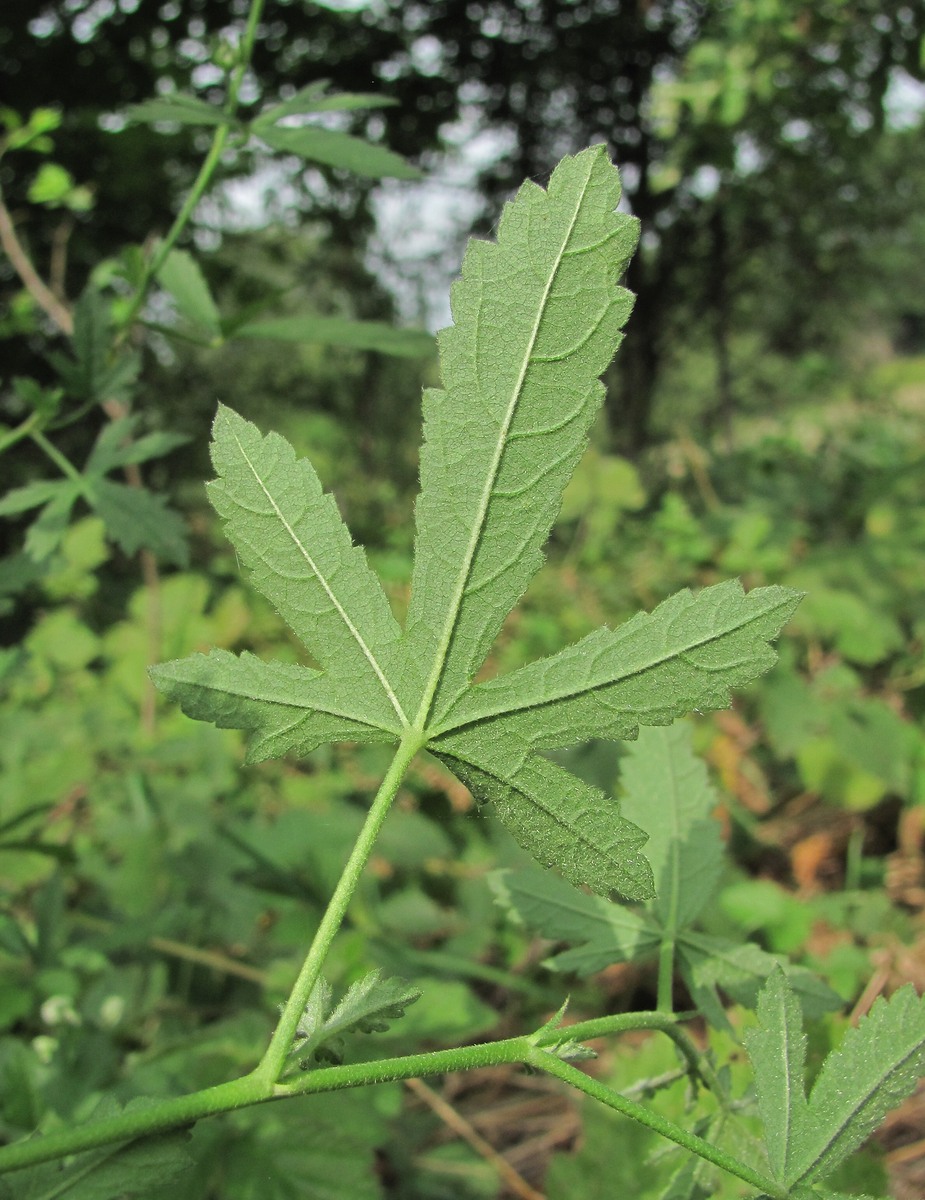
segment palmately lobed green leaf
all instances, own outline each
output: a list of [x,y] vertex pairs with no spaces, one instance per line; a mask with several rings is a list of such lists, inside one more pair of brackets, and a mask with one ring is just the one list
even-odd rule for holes
[[318,663],[350,679],[370,722],[386,728],[404,724],[404,715],[389,677],[394,669],[394,651],[401,633],[379,581],[368,566],[363,549],[354,545],[330,494],[323,493],[317,475],[308,460],[297,459],[291,444],[277,435],[262,436],[255,426],[221,405],[213,429],[212,458],[219,479],[209,485],[209,495],[257,589],[270,600]]
[[635,739],[640,725],[665,725],[686,712],[728,707],[731,690],[749,682],[773,666],[777,655],[768,643],[775,638],[800,601],[801,594],[783,586],[757,588],[746,594],[736,579],[692,593],[686,588],[667,599],[650,614],[639,614],[616,630],[602,628],[555,655],[471,689],[443,717],[442,730],[488,722],[538,748],[558,748],[594,737]]
[[374,742],[393,741],[401,734],[394,722],[388,729],[368,723],[362,697],[349,683],[338,690],[335,678],[304,667],[277,662],[267,663],[248,653],[237,655],[215,648],[207,655],[199,654],[152,667],[149,673],[160,690],[179,704],[189,717],[214,723],[217,727],[243,729],[249,734],[247,760],[252,763],[293,753],[303,757],[322,744],[342,741]]
[[617,284],[637,241],[637,221],[615,211],[620,195],[619,177],[601,145],[559,163],[546,191],[528,181],[504,210],[495,244],[471,240],[452,297],[454,325],[438,334],[443,389],[425,395],[425,441],[421,458],[422,489],[416,508],[417,535],[407,636],[408,653],[427,667],[427,681],[418,719],[425,725],[440,719],[479,668],[506,616],[542,562],[542,549],[604,394],[598,378],[613,356],[631,307],[631,295]]

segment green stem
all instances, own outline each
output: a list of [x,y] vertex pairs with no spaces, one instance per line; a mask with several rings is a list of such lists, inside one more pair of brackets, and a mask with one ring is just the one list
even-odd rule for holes
[[236,114],[240,89],[252,55],[255,38],[265,0],[251,0],[238,63],[230,77],[227,96],[223,106],[226,122],[216,127],[210,148],[195,180],[167,235],[163,238],[147,263],[128,309],[121,321],[121,329],[117,339],[117,345],[125,340],[145,301],[149,287],[177,242],[210,183],[223,151]]
[[33,413],[16,427],[7,431],[0,439],[0,454],[5,452],[19,441],[32,435],[40,425],[42,419],[38,413]]
[[602,1103],[648,1127],[658,1134],[712,1163],[724,1171],[742,1180],[775,1200],[787,1200],[788,1191],[737,1159],[656,1113],[622,1095],[590,1076],[539,1047],[535,1047],[528,1060],[529,1065],[553,1075]]
[[648,1011],[613,1015],[597,1018],[567,1026],[560,1026],[544,1030],[533,1040],[533,1044],[541,1048],[557,1044],[565,1038],[580,1042],[630,1031],[643,1029],[662,1032],[675,1042],[688,1067],[688,1073],[699,1077],[725,1107],[726,1092],[711,1064],[677,1022],[677,1018],[660,1011]]
[[246,1076],[231,1082],[181,1097],[165,1100],[137,1111],[95,1121],[82,1126],[20,1141],[0,1149],[0,1173],[63,1157],[118,1142],[126,1141],[190,1124],[203,1117],[252,1105],[271,1098],[272,1091],[264,1081]]
[[410,729],[400,743],[389,769],[373,801],[366,820],[335,889],[267,1050],[255,1073],[273,1084],[277,1081],[284,1067],[296,1033],[298,1024],[312,991],[320,976],[324,961],[345,914],[377,837],[403,777],[412,759],[422,746],[425,738]]
[[[191,1095],[157,1102],[139,1111],[88,1123],[82,1127],[24,1140],[0,1149],[0,1174],[69,1155],[183,1126],[205,1117],[284,1098],[504,1064],[528,1063],[561,1078],[659,1132],[776,1197],[782,1194],[749,1169],[665,1120],[584,1075],[563,1063],[541,1047],[561,1040],[562,1028],[540,1030],[538,1034],[464,1047],[314,1070],[277,1084],[263,1063],[248,1076]],[[690,1063],[698,1058],[695,1046],[661,1013],[638,1013],[606,1017],[567,1027],[569,1036],[584,1039],[636,1028],[650,1028],[667,1033],[681,1048]]]
[[670,1014],[673,1010],[673,991],[675,948],[675,936],[666,931],[663,935],[660,945],[657,990],[657,1007],[660,1012]]
[[81,493],[91,504],[93,500],[92,489],[87,480],[80,472],[45,436],[39,429],[32,429],[29,434],[31,438],[43,451],[67,478],[71,480],[79,489]]

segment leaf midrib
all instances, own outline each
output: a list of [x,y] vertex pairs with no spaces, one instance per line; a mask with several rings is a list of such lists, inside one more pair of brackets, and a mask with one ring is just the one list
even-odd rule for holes
[[533,352],[551,291],[576,224],[590,181],[593,169],[593,162],[588,168],[585,180],[577,196],[571,221],[544,288],[541,300],[508,407],[483,491],[473,529],[452,596],[443,633],[436,653],[431,675],[426,684],[415,723],[417,729],[424,731],[448,659],[450,647],[477,549],[482,537],[495,485],[508,440],[508,433],[522,395]]

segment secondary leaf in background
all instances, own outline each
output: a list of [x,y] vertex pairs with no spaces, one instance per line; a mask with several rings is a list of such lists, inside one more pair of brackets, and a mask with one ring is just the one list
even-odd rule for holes
[[715,890],[722,867],[723,847],[718,824],[712,815],[719,799],[708,778],[705,763],[694,754],[691,743],[691,726],[686,722],[679,722],[668,728],[644,729],[622,762],[620,780],[623,795],[623,815],[647,832],[646,854],[654,874],[656,897],[648,907],[666,932],[673,935],[693,922]]
[[[675,943],[679,971],[702,1013],[718,1028],[729,1028],[718,988],[748,1007],[754,1007],[760,987],[771,972],[783,965],[807,1015],[817,1016],[840,1006],[840,998],[807,970],[783,961],[750,942],[743,945],[697,933],[692,925],[717,885],[722,862],[722,845],[718,825],[711,815],[719,800],[700,761],[692,751],[690,726],[682,721],[669,728],[643,729],[623,761],[620,818],[649,836],[644,849],[655,879],[655,897],[637,912],[580,893],[563,883],[544,882],[527,872],[506,873],[495,888],[499,901],[527,926],[547,937],[582,944],[554,956],[545,964],[554,970],[590,974],[614,963],[653,958],[665,937]],[[602,816],[615,806],[607,796],[597,807]],[[586,868],[583,881],[577,871],[566,876],[574,883],[591,882]]]
[[329,80],[318,80],[299,90],[290,98],[263,111],[251,123],[251,129],[258,133],[262,127],[274,124],[284,118],[325,111],[346,111],[394,106],[398,102],[390,97],[358,93],[344,93],[324,94]]
[[195,96],[182,93],[175,93],[169,96],[149,100],[130,106],[125,112],[130,122],[150,124],[164,122],[177,123],[183,125],[214,126],[231,123],[228,117],[219,106],[210,104]]
[[271,148],[332,167],[346,169],[360,175],[375,178],[391,178],[414,180],[421,178],[421,172],[396,153],[383,147],[345,133],[316,126],[304,126],[296,128],[260,125],[253,132]]
[[815,1018],[842,1007],[841,997],[807,969],[794,964],[782,957],[765,951],[753,942],[736,942],[703,934],[693,929],[686,929],[680,933],[677,944],[679,970],[697,1005],[711,1023],[720,1028],[729,1026],[718,992],[722,990],[734,1000],[749,1008],[755,1007],[760,989],[771,973],[778,968],[783,970],[791,987],[797,996],[806,1017]]
[[471,240],[451,296],[455,324],[438,335],[443,391],[428,391],[424,400],[425,440],[421,457],[422,490],[416,508],[417,533],[407,636],[407,652],[428,668],[421,719],[440,718],[470,683],[507,615],[542,562],[542,549],[603,397],[599,376],[613,357],[632,304],[630,293],[616,285],[637,242],[637,221],[614,211],[621,195],[618,175],[600,146],[560,162],[546,191],[528,181],[504,210],[496,243]]
[[288,342],[316,342],[379,352],[401,357],[422,357],[430,354],[434,347],[434,340],[431,334],[421,330],[396,328],[381,322],[349,320],[343,318],[309,315],[270,318],[247,322],[234,329],[233,336],[237,339],[263,339]]
[[26,532],[25,549],[36,562],[45,561],[57,550],[66,532],[73,507],[82,498],[103,521],[108,535],[128,555],[143,547],[151,550],[164,561],[185,566],[188,554],[185,522],[160,495],[108,479],[107,474],[115,469],[161,456],[187,440],[184,436],[163,432],[150,433],[136,440],[132,439],[134,419],[122,419],[105,424],[91,451],[81,476],[33,483],[11,491],[0,502],[0,515],[10,515],[43,505],[42,511]]
[[91,286],[84,291],[74,308],[74,333],[71,345],[73,357],[56,352],[48,356],[57,371],[66,390],[74,398],[96,403],[127,400],[142,363],[138,354],[124,349],[113,356],[112,318],[110,305],[99,291]]
[[[143,1137],[122,1145],[108,1146],[75,1156],[64,1166],[58,1161],[17,1172],[0,1182],[0,1200],[110,1200],[114,1197],[145,1196],[164,1183],[182,1176],[193,1163],[187,1149],[189,1138],[187,1131],[182,1130],[150,1137]],[[116,1102],[105,1096],[90,1116],[101,1119],[118,1115],[124,1109]],[[125,1106],[125,1112],[132,1112],[150,1105],[150,1100],[138,1099]]]
[[222,335],[221,319],[216,305],[201,269],[193,257],[185,251],[173,249],[168,255],[158,273],[158,281],[171,295],[181,316],[213,339],[220,339]]
[[496,872],[489,880],[499,903],[515,915],[526,927],[554,940],[578,943],[575,948],[557,954],[544,962],[549,969],[586,975],[602,970],[616,962],[630,961],[655,955],[659,942],[659,928],[645,914],[636,912],[624,905],[616,905],[600,896],[590,896],[544,872],[527,870]]

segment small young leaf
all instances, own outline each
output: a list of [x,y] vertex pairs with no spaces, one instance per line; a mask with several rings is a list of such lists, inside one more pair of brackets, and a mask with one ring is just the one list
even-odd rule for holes
[[185,251],[175,249],[170,252],[158,273],[158,281],[172,295],[181,316],[214,338],[220,338],[222,331],[220,315],[201,269],[193,257]]
[[383,147],[345,133],[316,126],[305,126],[294,128],[262,125],[254,132],[271,148],[329,166],[349,170],[358,175],[374,178],[420,179],[422,173],[399,155]]
[[790,1187],[828,1174],[869,1137],[886,1115],[914,1091],[925,1071],[925,1000],[908,984],[887,1000],[880,997],[859,1024],[846,1032],[839,1047],[827,1056],[810,1094],[805,1125],[795,1129],[784,1181]]
[[764,1127],[769,1163],[775,1179],[783,1180],[790,1175],[790,1160],[796,1146],[806,1134],[808,1118],[804,1081],[806,1039],[803,1031],[800,1007],[780,969],[772,972],[759,996],[757,1005],[758,1027],[746,1033],[745,1043],[754,1069],[759,1111]]
[[406,1009],[421,997],[422,991],[397,978],[382,979],[380,971],[375,970],[351,985],[336,1006],[331,1010],[331,989],[324,979],[320,980],[313,991],[299,1024],[292,1054],[304,1064],[311,1055],[331,1061],[341,1061],[343,1056],[344,1036],[352,1032],[370,1033],[385,1032],[391,1022],[403,1017]]

